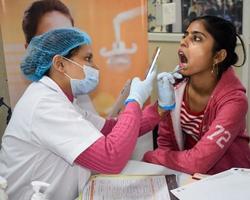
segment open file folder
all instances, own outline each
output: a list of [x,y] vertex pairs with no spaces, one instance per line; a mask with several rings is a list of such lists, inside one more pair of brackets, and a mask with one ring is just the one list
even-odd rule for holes
[[235,199],[244,200],[250,200],[250,169],[238,168],[233,168],[223,172],[209,177],[193,183],[177,188],[170,191],[180,200],[237,200]]
[[82,197],[82,200],[177,200],[169,191],[177,187],[176,176],[174,175],[113,175],[95,175],[97,176],[92,176],[88,184],[84,189]]

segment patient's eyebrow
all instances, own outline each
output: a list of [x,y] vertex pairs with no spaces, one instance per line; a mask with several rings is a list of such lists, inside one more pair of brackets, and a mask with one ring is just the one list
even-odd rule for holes
[[201,35],[207,38],[206,34],[203,33],[199,31],[190,31],[192,32],[185,31],[184,34],[186,36],[190,34],[195,35]]

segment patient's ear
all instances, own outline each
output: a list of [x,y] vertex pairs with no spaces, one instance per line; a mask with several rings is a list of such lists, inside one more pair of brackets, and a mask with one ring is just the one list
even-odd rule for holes
[[214,56],[215,62],[213,62],[217,64],[223,62],[227,56],[227,51],[224,49],[222,49],[217,52],[216,53],[215,58]]

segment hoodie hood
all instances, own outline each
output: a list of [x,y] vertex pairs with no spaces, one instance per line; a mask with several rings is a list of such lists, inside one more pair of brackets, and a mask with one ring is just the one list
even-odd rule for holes
[[212,96],[216,97],[215,100],[219,100],[224,97],[228,95],[228,94],[232,94],[236,92],[236,91],[239,92],[246,93],[246,89],[245,88],[237,77],[233,68],[231,67],[229,67],[223,74],[217,85],[214,90],[212,94]]

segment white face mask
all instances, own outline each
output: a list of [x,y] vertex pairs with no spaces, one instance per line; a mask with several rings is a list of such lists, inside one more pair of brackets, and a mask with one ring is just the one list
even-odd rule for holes
[[80,95],[87,94],[95,89],[99,82],[99,70],[96,69],[90,66],[84,65],[82,66],[78,63],[69,59],[64,57],[65,59],[74,64],[82,68],[85,74],[85,78],[83,79],[74,79],[65,73],[64,74],[68,77],[70,78],[70,82],[72,91],[74,97],[76,97]]

